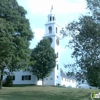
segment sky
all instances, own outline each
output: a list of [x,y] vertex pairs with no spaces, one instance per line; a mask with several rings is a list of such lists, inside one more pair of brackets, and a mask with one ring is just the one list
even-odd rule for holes
[[[56,20],[59,24],[61,28],[63,27],[74,20],[78,20],[78,18],[82,15],[87,13],[88,12],[86,8],[86,0],[17,0],[18,4],[24,7],[24,8],[27,12],[27,15],[26,16],[29,20],[32,31],[35,32],[34,36],[34,40],[33,38],[30,45],[30,49],[31,47],[32,49],[36,47],[36,46],[42,38],[44,36],[45,32],[45,24],[47,21],[47,15],[50,13],[51,5],[53,5],[53,9],[56,17]],[[63,70],[64,66],[64,64],[69,64],[74,63],[74,59],[71,58],[71,54],[73,50],[69,49],[70,48],[65,48],[65,45],[67,45],[69,40],[69,37],[66,37],[60,40],[60,66]]]

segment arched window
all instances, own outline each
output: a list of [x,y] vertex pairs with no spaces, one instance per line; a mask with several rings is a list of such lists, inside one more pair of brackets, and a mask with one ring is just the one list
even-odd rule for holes
[[58,53],[57,51],[56,57],[58,58]]
[[53,22],[55,20],[54,16],[53,18]]
[[49,33],[52,33],[52,27],[50,25],[49,27],[48,30],[49,28]]
[[50,20],[51,22],[52,18],[50,15]]
[[56,28],[56,34],[57,32],[57,26]]
[[58,63],[57,65],[57,71],[59,68]]

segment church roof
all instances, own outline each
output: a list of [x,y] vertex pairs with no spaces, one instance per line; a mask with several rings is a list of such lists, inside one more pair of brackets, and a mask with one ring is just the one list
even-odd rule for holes
[[71,79],[75,79],[75,78],[74,74],[73,76],[69,76],[65,73],[64,73],[62,69],[60,69],[60,75],[62,78]]

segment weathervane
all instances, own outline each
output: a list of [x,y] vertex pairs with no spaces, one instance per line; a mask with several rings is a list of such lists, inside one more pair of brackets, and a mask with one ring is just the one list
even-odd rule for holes
[[50,13],[52,14],[53,8],[53,4],[51,7]]

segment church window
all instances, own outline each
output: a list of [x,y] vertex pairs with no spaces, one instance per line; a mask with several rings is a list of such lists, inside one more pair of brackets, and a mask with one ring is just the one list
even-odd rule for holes
[[49,33],[52,33],[52,27],[50,25],[49,27],[48,30],[49,28]]
[[57,32],[57,26],[56,28],[56,34]]
[[67,79],[67,82],[69,82],[69,79]]
[[72,83],[74,83],[74,80],[72,80]]
[[51,22],[52,18],[50,15],[50,20]]
[[23,75],[22,78],[22,80],[31,80],[31,75]]
[[57,37],[56,42],[56,44],[59,45],[59,39]]
[[59,68],[58,67],[58,63],[57,66],[57,71]]
[[56,57],[58,58],[58,53],[57,51]]
[[55,20],[54,16],[53,18],[53,22]]
[[70,78],[69,81],[70,82],[71,82]]

